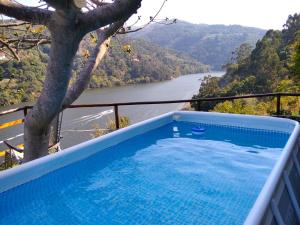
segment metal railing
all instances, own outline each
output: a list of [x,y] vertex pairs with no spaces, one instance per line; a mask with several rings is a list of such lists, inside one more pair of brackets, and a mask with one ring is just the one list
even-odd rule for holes
[[[148,101],[126,102],[113,103],[101,104],[81,104],[71,105],[67,108],[84,108],[107,107],[113,107],[114,110],[116,129],[120,129],[119,114],[119,107],[121,106],[144,105],[163,104],[186,103],[196,103],[199,107],[201,104],[201,102],[218,101],[222,101],[242,99],[255,98],[276,97],[276,112],[275,116],[283,116],[281,113],[281,97],[300,97],[300,93],[267,93],[265,94],[255,94],[238,96],[218,97],[203,98],[191,99],[176,100],[156,101]],[[34,106],[23,106],[25,107],[16,108],[0,112],[0,116],[9,114],[20,111],[23,111],[26,117],[28,110]],[[200,110],[199,108],[196,110]]]

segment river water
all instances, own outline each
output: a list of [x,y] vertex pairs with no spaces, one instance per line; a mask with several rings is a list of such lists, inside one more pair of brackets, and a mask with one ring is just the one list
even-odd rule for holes
[[[171,100],[188,99],[198,92],[202,78],[209,74],[213,76],[222,76],[224,72],[211,72],[211,73],[204,73],[181,76],[173,80],[149,84],[143,84],[119,87],[95,89],[85,91],[81,96],[74,104],[98,104],[119,102],[142,101],[150,101]],[[63,148],[65,148],[82,142],[91,139],[93,134],[92,130],[96,127],[105,128],[108,120],[114,119],[114,114],[112,108],[105,107],[99,108],[69,109],[64,111],[63,116],[62,131],[61,133],[63,138],[61,143]],[[131,124],[171,111],[180,110],[184,104],[167,104],[163,105],[119,106],[119,112],[120,116],[128,116]],[[19,125],[1,131],[0,136],[0,142],[14,136],[19,135],[19,137],[9,141],[14,144],[23,143],[23,125]],[[22,117],[22,112],[0,117],[0,124]],[[0,143],[0,148],[5,147]]]

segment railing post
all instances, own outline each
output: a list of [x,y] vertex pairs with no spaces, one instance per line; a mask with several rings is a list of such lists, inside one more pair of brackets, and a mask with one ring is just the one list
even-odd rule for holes
[[277,94],[276,99],[277,99],[276,110],[276,115],[279,116],[281,115],[281,95],[279,94]]
[[121,128],[120,127],[119,120],[118,105],[114,105],[115,120],[116,128],[117,129]]
[[197,111],[200,111],[201,109],[200,104],[201,106],[201,101],[197,101]]
[[28,112],[28,108],[26,106],[24,109],[24,117],[26,117]]

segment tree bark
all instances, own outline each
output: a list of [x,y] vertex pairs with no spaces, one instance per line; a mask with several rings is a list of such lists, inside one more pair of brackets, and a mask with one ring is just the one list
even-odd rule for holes
[[107,51],[109,43],[110,43],[110,38],[106,39],[101,38],[97,43],[93,51],[91,56],[89,58],[84,67],[80,72],[74,84],[69,89],[67,93],[63,103],[63,107],[65,108],[73,103],[82,93],[88,86],[89,83],[92,75]]
[[91,55],[87,61],[83,69],[79,73],[75,82],[69,89],[63,102],[63,108],[65,108],[72,104],[82,93],[87,87],[94,72],[107,52],[111,37],[114,34],[122,27],[125,21],[121,20],[113,24],[109,27],[103,30],[97,30],[97,35],[98,39],[96,44]]
[[71,75],[71,68],[73,60],[83,35],[77,28],[76,24],[71,21],[75,21],[67,17],[71,16],[57,11],[56,10],[54,18],[52,18],[49,28],[51,35],[51,45],[50,60],[48,64],[47,72],[43,90],[34,107],[25,118],[24,134],[25,152],[26,152],[24,160],[26,162],[47,155],[48,151],[50,127],[51,122],[60,111],[61,109],[63,100],[65,96]]
[[6,15],[7,16],[15,18],[19,20],[21,20],[35,24],[40,24],[47,25],[53,13],[54,12],[45,9],[41,9],[36,7],[31,7],[22,5],[18,3],[8,0],[0,0],[0,13],[2,13]]
[[137,10],[141,5],[142,0],[116,0],[112,2],[114,3],[105,4],[102,6],[95,9],[82,14],[78,15],[78,19],[83,25],[84,23],[84,28],[87,33],[89,32],[121,20],[126,20],[133,14],[137,12]]

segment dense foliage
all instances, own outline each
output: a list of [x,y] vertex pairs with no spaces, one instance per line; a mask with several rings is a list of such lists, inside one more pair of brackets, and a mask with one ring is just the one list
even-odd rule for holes
[[[241,45],[233,54],[231,62],[226,65],[226,74],[222,78],[210,77],[206,77],[203,81],[198,95],[193,97],[231,96],[247,94],[277,92],[296,92],[300,91],[299,80],[300,74],[299,65],[300,53],[299,49],[300,37],[300,15],[296,14],[289,17],[282,31],[269,30],[263,38],[257,42],[255,49],[251,52],[246,44]],[[222,103],[204,103],[200,106],[202,110],[214,110],[222,112],[256,114],[275,114],[275,99],[266,98],[267,99],[238,100],[233,102],[229,101]],[[290,114],[299,114],[300,99],[292,97],[284,97],[282,103],[283,113]]]
[[[209,67],[202,64],[191,58],[157,46],[146,41],[123,38],[119,37],[114,39],[108,52],[100,66],[95,72],[90,83],[90,88],[99,87],[108,87],[118,85],[153,82],[171,79],[180,75],[207,71]],[[20,54],[21,58],[20,62],[13,60],[8,62],[0,61],[0,106],[14,104],[22,102],[34,101],[41,91],[43,84],[49,52],[49,46],[44,46],[38,51],[35,49],[27,50]],[[74,63],[74,74],[78,72],[87,58],[86,49],[93,48],[87,46],[91,43],[83,43],[82,47]],[[130,45],[131,53],[124,51],[123,45]]]
[[5,105],[16,104],[16,103],[32,101],[38,96],[41,91],[46,69],[47,56],[42,53],[40,54],[35,50],[28,50],[25,54],[21,54],[22,60],[18,62],[13,60],[0,65],[0,104],[1,106]]
[[231,55],[232,51],[243,43],[248,43],[252,46],[254,46],[257,40],[263,37],[265,31],[260,29],[240,26],[236,25],[227,26],[223,25],[216,25],[194,24],[181,21],[171,26],[165,26],[157,24],[153,24],[140,32],[133,34],[134,37],[139,37],[150,41],[164,47],[188,54],[194,58],[205,64],[211,65],[213,69],[220,70],[223,65],[226,64]]

